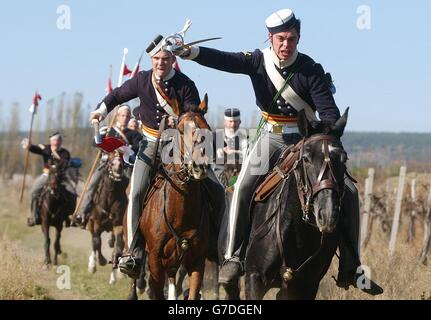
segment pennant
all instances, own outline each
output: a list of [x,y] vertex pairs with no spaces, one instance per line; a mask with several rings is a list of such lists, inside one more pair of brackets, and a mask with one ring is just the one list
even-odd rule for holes
[[131,78],[132,78],[138,74],[140,70],[140,66],[139,63],[137,63],[130,77]]
[[111,76],[108,80],[108,85],[107,90],[108,94],[112,92],[113,91],[112,84]]
[[42,98],[36,90],[35,94],[32,99],[32,104],[29,109],[30,112],[36,114],[37,112],[37,108],[39,104],[39,101],[43,99]]
[[128,69],[127,65],[125,63],[123,71],[123,76],[130,75],[132,74],[132,71]]

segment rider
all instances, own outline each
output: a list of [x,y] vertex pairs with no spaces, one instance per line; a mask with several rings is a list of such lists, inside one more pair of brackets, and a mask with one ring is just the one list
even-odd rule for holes
[[226,166],[234,166],[237,168],[237,172],[239,173],[243,159],[248,147],[248,138],[244,131],[240,130],[241,119],[240,116],[240,110],[236,108],[226,108],[224,114],[224,130],[217,130],[214,135],[215,159],[214,172],[221,183],[227,185],[229,181],[224,181],[223,174]]
[[[131,108],[127,105],[123,105],[118,108],[116,118],[116,122],[112,128],[104,127],[100,128],[101,137],[110,136],[126,140],[133,152],[136,154],[138,150],[140,141],[143,137],[136,131],[132,130],[127,127],[131,117]],[[106,170],[107,166],[108,154],[104,152],[98,164],[98,167],[94,173],[89,184],[87,191],[83,196],[83,200],[76,217],[76,221],[80,223],[82,228],[85,228],[89,218],[89,215],[93,206],[93,196],[98,185]]]
[[138,122],[135,118],[131,118],[128,123],[127,126],[128,128],[132,130],[137,131],[139,130],[139,126]]
[[[258,49],[253,52],[230,53],[203,47],[194,46],[179,53],[183,58],[193,60],[205,66],[232,73],[241,73],[250,76],[255,93],[257,104],[262,111],[262,116],[265,120],[266,134],[261,135],[245,161],[236,185],[230,210],[230,233],[229,244],[219,279],[220,283],[230,283],[237,280],[242,272],[242,263],[249,234],[249,208],[256,181],[267,172],[253,170],[259,159],[259,151],[267,150],[268,159],[260,159],[266,168],[272,168],[284,146],[298,142],[300,137],[296,121],[298,111],[304,109],[309,120],[317,120],[315,113],[317,112],[321,121],[329,125],[333,124],[340,116],[339,110],[335,103],[329,81],[321,65],[313,61],[309,56],[298,52],[297,47],[300,37],[300,22],[289,8],[272,13],[265,21],[271,46],[263,50]],[[344,227],[348,238],[340,247],[340,261],[337,285],[346,288],[350,285],[356,286],[357,280],[360,275],[357,271],[360,265],[358,244],[359,224],[359,201],[356,187],[350,179],[346,177],[346,186],[343,204]],[[373,294],[384,292],[378,285],[371,281],[371,287],[364,291]]]
[[[151,177],[153,173],[151,162],[156,148],[156,139],[162,119],[166,118],[168,126],[173,127],[178,116],[189,110],[193,106],[199,105],[200,101],[199,94],[194,82],[181,72],[174,70],[173,65],[176,60],[175,55],[165,49],[164,37],[160,35],[149,45],[146,51],[150,56],[152,64],[152,70],[139,72],[135,77],[127,81],[120,87],[115,89],[99,104],[97,109],[91,113],[90,120],[96,119],[101,122],[115,106],[126,101],[139,97],[141,105],[133,111],[135,118],[142,122],[144,136],[140,146],[132,174],[130,195],[127,213],[127,236],[129,252],[120,259],[119,266],[122,272],[136,278],[139,274],[143,256],[143,240],[139,231],[139,220],[143,205],[144,196],[149,186]],[[204,181],[216,200],[213,204],[214,215],[221,212],[224,201],[224,190],[217,180],[212,170],[208,170],[208,177]],[[169,105],[168,100],[178,100],[180,110],[176,110],[176,106]]]
[[[23,149],[27,149],[32,153],[42,155],[44,164],[43,172],[35,181],[31,190],[31,205],[32,217],[27,219],[27,225],[31,227],[37,225],[41,225],[41,218],[38,206],[38,200],[41,194],[42,190],[48,179],[49,168],[50,164],[55,164],[68,165],[70,160],[70,154],[68,150],[62,147],[62,136],[58,131],[49,136],[49,144],[44,144],[32,145],[27,138],[22,140],[21,142]],[[74,193],[73,187],[67,181],[63,181],[65,186],[70,191]],[[66,220],[66,226],[69,226],[69,220]]]

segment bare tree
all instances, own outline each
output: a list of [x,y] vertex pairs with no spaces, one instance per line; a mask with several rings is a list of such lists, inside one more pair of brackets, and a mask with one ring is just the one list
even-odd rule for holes
[[6,136],[4,148],[8,151],[3,153],[2,165],[2,174],[3,178],[12,180],[14,173],[18,172],[21,164],[20,153],[19,139],[16,138],[19,137],[19,103],[13,103],[11,115],[9,121],[9,128]]

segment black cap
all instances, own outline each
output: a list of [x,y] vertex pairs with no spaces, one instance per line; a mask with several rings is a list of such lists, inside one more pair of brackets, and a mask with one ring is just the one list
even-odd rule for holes
[[158,35],[150,44],[147,48],[146,51],[146,53],[150,53],[163,39],[164,37],[162,35]]
[[225,116],[228,117],[240,117],[240,110],[236,108],[227,108],[224,113]]
[[62,138],[62,134],[61,136],[60,132],[55,132],[51,134],[50,133],[49,138],[51,138],[58,135],[59,136],[61,137],[59,138]]

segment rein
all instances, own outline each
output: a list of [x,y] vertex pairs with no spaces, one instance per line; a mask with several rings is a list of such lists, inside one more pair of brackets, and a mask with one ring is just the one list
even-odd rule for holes
[[[296,146],[292,148],[291,153],[299,153],[299,157],[296,161],[292,169],[284,176],[285,180],[276,197],[277,202],[276,209],[270,217],[271,219],[275,214],[276,221],[275,221],[277,244],[278,249],[282,263],[280,270],[281,277],[286,282],[292,280],[294,276],[301,272],[304,268],[317,258],[321,252],[327,237],[326,233],[321,233],[321,239],[319,248],[302,263],[298,268],[294,269],[287,267],[287,263],[284,254],[283,243],[280,231],[281,199],[286,183],[292,170],[295,176],[297,191],[301,206],[302,214],[302,220],[306,223],[318,229],[317,224],[310,222],[309,214],[311,207],[310,203],[320,190],[329,189],[335,190],[340,195],[339,200],[341,204],[344,193],[344,188],[340,188],[337,182],[329,154],[329,142],[338,142],[339,140],[333,136],[321,134],[317,134],[307,139],[303,138]],[[323,165],[320,169],[316,183],[311,186],[307,173],[306,167],[303,162],[304,149],[309,144],[317,141],[322,141],[324,157]],[[324,175],[329,170],[329,178],[324,179]]]

